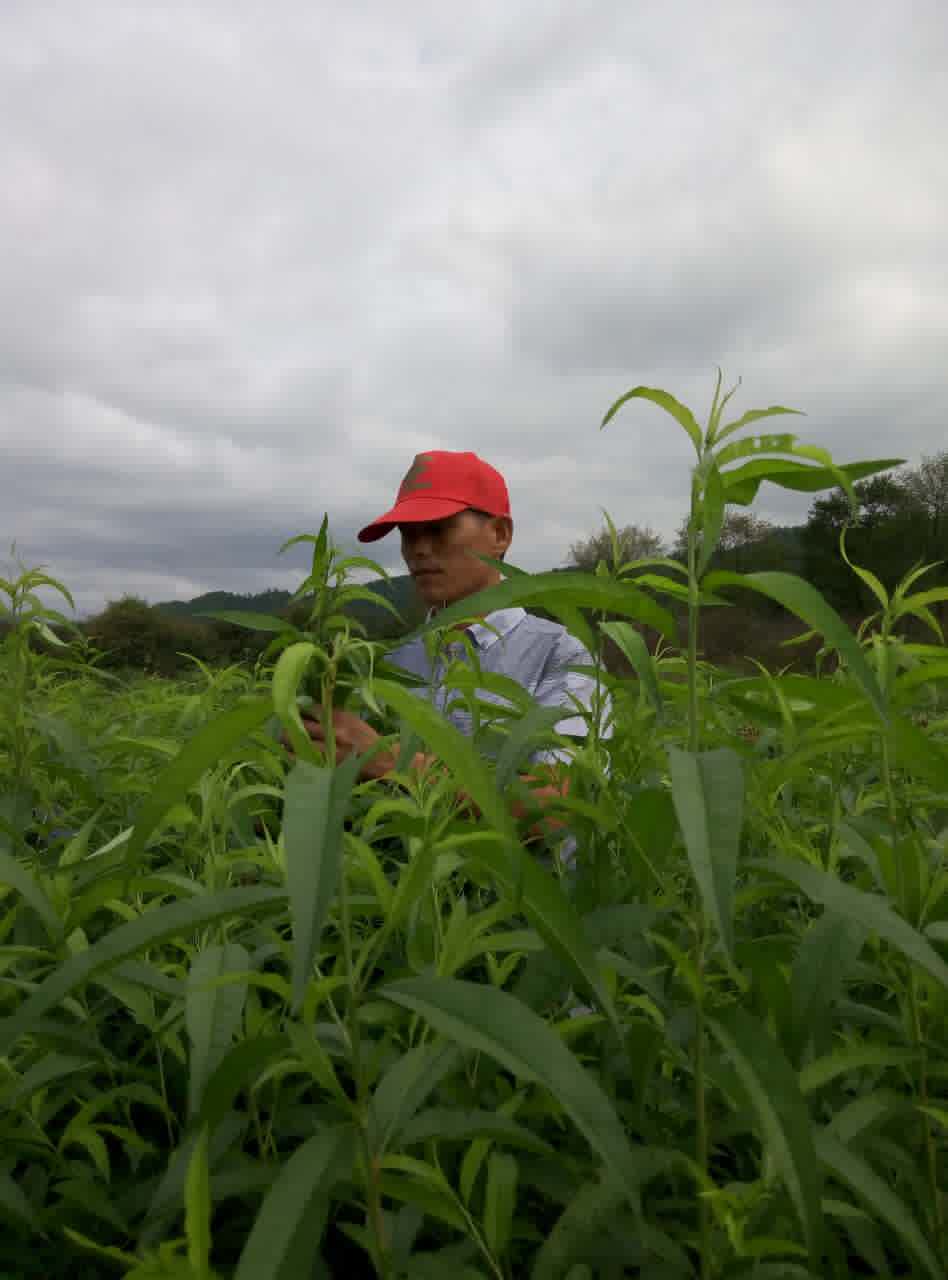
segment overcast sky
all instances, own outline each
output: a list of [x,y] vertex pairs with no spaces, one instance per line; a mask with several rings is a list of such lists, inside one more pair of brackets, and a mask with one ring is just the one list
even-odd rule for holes
[[[690,445],[657,409],[638,404],[600,433],[597,425],[612,399],[637,383],[664,386],[705,414],[717,364],[742,381],[741,410],[780,401],[808,411],[797,430],[842,460],[898,454],[914,462],[948,444],[948,76],[948,20],[943,0],[645,2],[378,0],[161,0],[2,0],[0,14],[0,560],[15,538],[20,556],[67,580],[84,611],[131,592],[151,600],[297,584],[303,557],[276,553],[287,536],[315,529],[326,510],[338,542],[386,508],[414,453],[429,448],[474,449],[506,473],[516,521],[513,561],[532,570],[562,563],[570,544],[611,516],[673,534],[685,506]],[[804,519],[808,502],[764,488],[756,511],[784,522]],[[392,537],[373,548],[388,569],[401,567]]]

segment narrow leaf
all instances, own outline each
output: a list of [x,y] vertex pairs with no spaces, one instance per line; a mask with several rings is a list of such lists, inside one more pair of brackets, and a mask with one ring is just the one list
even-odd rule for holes
[[647,697],[654,707],[658,720],[662,722],[666,714],[652,656],[641,633],[627,621],[601,622],[600,629],[619,649],[632,666],[642,685]]
[[786,1186],[800,1220],[811,1255],[818,1255],[821,1224],[820,1202],[822,1181],[813,1142],[811,1120],[792,1068],[763,1025],[743,1009],[735,1006],[707,1019],[711,1030],[727,1053],[756,1112],[765,1146]]
[[701,894],[704,910],[713,922],[729,957],[733,958],[733,900],[739,847],[743,821],[744,781],[740,757],[731,748],[721,748],[696,755],[675,747],[668,747],[673,802],[684,838],[689,861]]
[[494,1152],[489,1156],[484,1203],[484,1228],[487,1241],[495,1256],[503,1256],[510,1241],[517,1189],[518,1167],[516,1159],[507,1153]]
[[717,465],[712,465],[705,481],[702,515],[700,550],[696,571],[699,577],[703,574],[717,546],[724,520],[726,498],[721,474]]
[[645,399],[657,405],[673,417],[684,429],[693,443],[696,452],[700,454],[702,443],[702,432],[692,412],[670,394],[661,389],[639,386],[626,393],[613,403],[602,420],[601,427],[605,427],[615,416],[622,407],[632,399]]
[[801,1092],[808,1094],[818,1090],[842,1075],[871,1068],[876,1069],[908,1067],[918,1060],[918,1051],[912,1048],[903,1048],[873,1044],[847,1045],[813,1061],[803,1068],[799,1077]]
[[877,895],[865,892],[814,866],[787,857],[753,860],[751,865],[767,870],[795,884],[811,899],[836,914],[854,922],[888,942],[942,985],[948,988],[948,968],[925,938],[892,909],[886,900]]
[[13,1015],[0,1021],[0,1055],[4,1053],[44,1015],[96,974],[150,947],[175,937],[186,936],[217,920],[238,916],[242,913],[271,911],[285,904],[286,896],[282,890],[266,887],[244,887],[227,889],[150,910],[140,917],[114,929],[86,950],[68,959],[37,987]]
[[855,1195],[897,1235],[909,1252],[933,1280],[944,1280],[944,1271],[926,1240],[910,1208],[868,1164],[862,1157],[846,1147],[830,1133],[824,1130],[816,1135],[816,1152],[823,1165],[832,1175],[851,1189]]
[[535,574],[518,573],[439,612],[427,623],[411,635],[416,636],[436,627],[440,629],[476,617],[483,617],[494,610],[518,605],[542,607],[555,615],[559,609],[562,622],[567,623],[568,613],[562,613],[562,606],[568,606],[570,610],[593,609],[633,619],[651,627],[673,643],[678,635],[674,616],[631,582],[597,577],[587,573],[567,571],[549,571]]
[[352,789],[360,767],[360,757],[353,755],[336,769],[320,768],[306,761],[299,761],[288,776],[286,784],[283,825],[290,907],[293,926],[293,1001],[295,1010],[300,1007],[319,946],[323,927],[337,889],[342,862],[344,822]]
[[212,1133],[230,1110],[238,1093],[275,1061],[289,1054],[290,1044],[286,1035],[270,1035],[241,1040],[227,1051],[209,1078],[204,1092],[202,1109],[196,1120],[197,1126],[206,1126]]
[[753,422],[772,416],[790,414],[804,416],[802,411],[780,406],[771,406],[765,409],[748,411],[739,418],[726,424],[716,435],[716,442],[722,441],[732,434]]
[[829,1011],[833,1003],[841,993],[864,942],[867,930],[853,919],[841,918],[827,910],[804,934],[795,958],[791,980],[794,1038],[798,1063],[808,1041],[820,1042],[822,1031],[830,1025]]
[[888,736],[894,759],[910,773],[925,779],[944,792],[948,792],[948,751],[936,740],[924,733],[904,716],[892,716]]
[[743,575],[724,571],[714,571],[705,580],[705,586],[713,590],[728,586],[750,589],[775,600],[822,634],[839,653],[854,678],[864,691],[883,720],[888,716],[887,707],[876,677],[869,665],[856,638],[843,620],[818,591],[802,578],[782,572],[762,572]]
[[5,884],[16,890],[41,919],[51,940],[59,940],[62,935],[62,923],[45,891],[37,879],[10,853],[0,850],[0,884]]
[[409,1122],[444,1077],[459,1066],[462,1058],[455,1045],[419,1045],[405,1052],[385,1073],[375,1088],[370,1107],[370,1122],[372,1129],[374,1151],[381,1156],[390,1143],[397,1140],[403,1127]]
[[448,978],[417,978],[389,984],[379,989],[379,995],[420,1014],[442,1035],[468,1048],[487,1054],[520,1078],[545,1085],[600,1156],[629,1189],[636,1184],[640,1168],[627,1141],[621,1121],[593,1076],[586,1072],[555,1032],[519,1000],[499,989]]
[[265,722],[272,712],[267,698],[255,698],[232,709],[203,726],[156,779],[139,813],[129,840],[126,857],[130,866],[134,866],[143,852],[149,838],[168,809],[186,796],[192,785],[232,747]]
[[277,633],[296,630],[287,618],[279,618],[271,615],[249,611],[222,610],[203,613],[198,616],[227,623],[250,630]]
[[196,956],[189,971],[185,1004],[185,1022],[191,1045],[189,1083],[189,1110],[192,1117],[201,1109],[206,1083],[229,1049],[241,1022],[247,989],[247,982],[210,986],[214,979],[230,973],[242,973],[251,967],[250,955],[241,944],[230,943],[222,946],[210,946]]
[[792,461],[764,458],[755,459],[723,473],[727,503],[746,505],[753,500],[762,482],[766,480],[780,487],[801,492],[816,492],[837,487],[840,483],[840,472],[847,481],[852,482],[900,465],[905,459],[887,459],[845,464],[831,468]]
[[0,1170],[0,1210],[35,1230],[39,1228],[33,1208],[21,1189],[8,1172]]
[[208,1155],[208,1131],[202,1128],[189,1161],[185,1189],[185,1233],[187,1241],[188,1260],[196,1280],[209,1280],[210,1274],[209,1266],[211,1245],[211,1200]]
[[234,1274],[234,1280],[297,1280],[312,1273],[320,1241],[328,1216],[333,1185],[351,1169],[355,1151],[355,1133],[349,1126],[338,1126],[315,1135],[297,1149],[282,1166],[257,1215]]

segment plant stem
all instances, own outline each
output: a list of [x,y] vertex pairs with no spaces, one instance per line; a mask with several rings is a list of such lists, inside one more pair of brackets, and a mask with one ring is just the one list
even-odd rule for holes
[[[929,1188],[932,1200],[936,1253],[944,1258],[945,1238],[945,1225],[937,1179],[937,1157],[929,1117],[923,1112],[921,1118],[923,1130]],[[913,1036],[920,1060],[918,1089],[921,1106],[926,1107],[929,1102],[927,1066],[927,1052],[922,1033],[916,988],[916,976],[913,969],[909,975],[908,995]]]
[[693,477],[691,501],[691,511],[688,530],[688,691],[688,742],[690,751],[697,751],[699,743],[697,677],[697,660],[699,605],[699,586],[697,576],[697,532],[696,523],[698,504],[698,481]]
[[378,1169],[370,1144],[367,1123],[368,1098],[361,1054],[361,1033],[359,1023],[359,987],[355,980],[351,933],[351,919],[348,898],[347,873],[344,857],[339,889],[340,917],[346,972],[349,989],[346,1018],[355,1086],[357,1123],[366,1179],[367,1214],[375,1244],[373,1261],[378,1274],[384,1278],[390,1275],[388,1252],[377,1177]]
[[[699,924],[696,962],[699,984],[699,999],[696,1012],[696,1023],[694,1055],[695,1102],[696,1118],[696,1159],[702,1174],[707,1178],[708,1170],[708,1138],[705,1081],[705,1024],[703,1004],[704,957],[705,945],[703,918]],[[708,1280],[711,1275],[711,1220],[709,1204],[703,1194],[703,1188],[699,1188],[700,1275],[702,1280]]]

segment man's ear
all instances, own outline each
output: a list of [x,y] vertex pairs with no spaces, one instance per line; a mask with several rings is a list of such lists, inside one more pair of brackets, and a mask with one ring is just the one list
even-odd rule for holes
[[496,551],[496,558],[501,558],[508,549],[512,541],[513,531],[513,522],[509,516],[494,517],[493,525],[494,539]]

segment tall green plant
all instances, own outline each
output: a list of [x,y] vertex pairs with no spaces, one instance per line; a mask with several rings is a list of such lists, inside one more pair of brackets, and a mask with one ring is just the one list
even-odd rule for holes
[[[880,590],[880,615],[855,636],[807,583],[782,574],[713,575],[709,569],[723,492],[749,502],[768,469],[797,488],[839,482],[834,462],[738,435],[755,413],[726,424],[720,384],[703,431],[667,393],[637,389],[685,424],[697,452],[688,563],[616,562],[606,574],[526,574],[503,565],[504,581],[427,624],[451,696],[466,703],[475,734],[467,738],[387,670],[338,606],[349,581],[325,527],[315,535],[302,619],[242,618],[275,637],[268,660],[252,674],[204,672],[201,688],[144,680],[108,691],[80,678],[68,686],[69,718],[88,723],[102,786],[94,795],[61,755],[43,758],[50,784],[81,826],[38,859],[22,850],[0,861],[0,1195],[4,1264],[19,1276],[266,1277],[373,1272],[388,1277],[710,1277],[943,1275],[948,1033],[948,876],[945,847],[948,651],[935,631],[924,645],[899,634],[905,617],[931,607],[918,577]],[[613,736],[567,743],[518,687],[464,659],[447,634],[454,622],[513,602],[541,608],[576,631],[596,655],[605,636],[629,659],[628,677],[592,667],[612,703]],[[789,671],[721,672],[700,659],[700,615],[739,589],[780,601],[820,632],[836,663],[818,678]],[[299,715],[342,702],[438,758],[437,769],[359,783],[355,763],[311,744]],[[564,876],[511,805],[535,749],[569,751],[570,792],[552,808],[577,839],[576,868]],[[40,679],[30,696],[39,716],[68,694]],[[678,650],[672,601],[689,613],[688,641]],[[291,757],[263,727],[274,718],[297,748]],[[595,842],[596,893],[583,882]],[[652,653],[641,628],[663,635]]]

